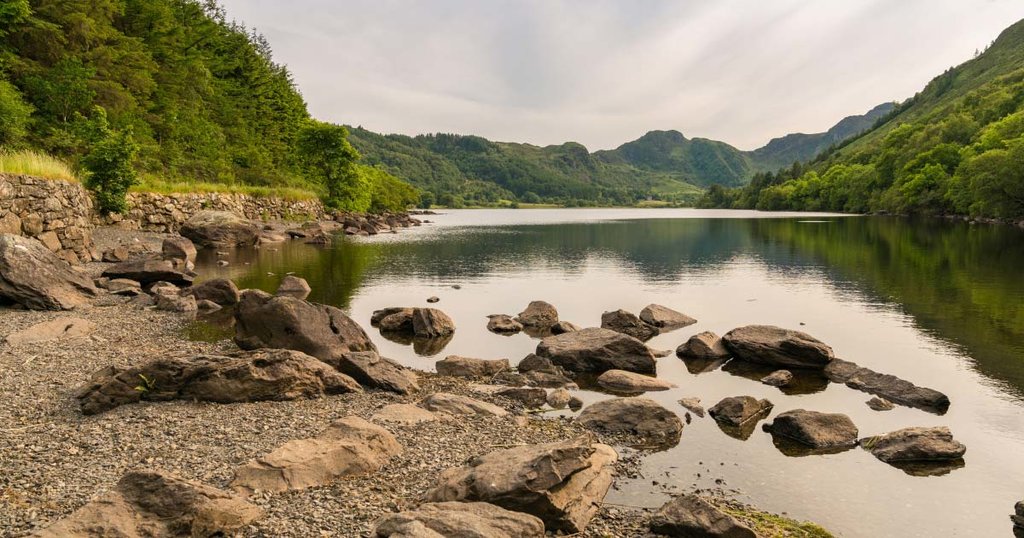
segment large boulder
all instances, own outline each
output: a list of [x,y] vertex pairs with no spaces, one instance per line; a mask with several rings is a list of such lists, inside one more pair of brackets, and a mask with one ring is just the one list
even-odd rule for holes
[[347,416],[332,423],[325,432],[316,437],[290,441],[267,454],[251,461],[236,470],[231,486],[234,490],[249,494],[257,491],[276,492],[301,489],[329,484],[339,478],[376,472],[393,457],[400,455],[403,449],[393,435],[381,427],[355,416]]
[[311,303],[287,296],[274,297],[260,290],[244,290],[235,312],[235,341],[242,349],[277,348],[298,350],[323,360],[328,361],[340,354],[362,351],[378,351],[363,329],[343,312],[335,307]]
[[955,440],[949,428],[944,427],[914,427],[898,430],[890,433],[861,440],[860,444],[880,460],[887,463],[939,462],[959,459],[966,453],[966,446]]
[[37,240],[9,234],[1,234],[0,239],[0,297],[33,310],[70,310],[87,304],[98,293],[93,283],[87,276],[72,269],[70,265],[52,252]]
[[101,276],[113,279],[128,279],[138,282],[144,286],[158,282],[165,282],[177,285],[190,285],[195,277],[187,268],[185,260],[176,259],[163,259],[149,258],[119,263],[104,270]]
[[240,297],[240,293],[236,285],[231,280],[220,278],[205,281],[191,288],[190,293],[198,301],[208,300],[221,306],[231,306],[237,304]]
[[774,435],[786,438],[814,449],[835,449],[852,447],[857,444],[858,429],[847,415],[836,413],[824,413],[799,409],[783,412],[776,416],[773,423],[764,425],[764,429]]
[[490,377],[501,372],[509,370],[510,366],[508,359],[496,359],[492,360],[463,357],[453,355],[436,362],[436,367],[438,374],[456,377],[475,378]]
[[96,327],[95,323],[84,319],[71,317],[62,317],[48,321],[39,323],[22,330],[10,333],[3,339],[7,344],[12,346],[37,343],[61,339],[68,339],[82,337],[92,333]]
[[662,329],[673,330],[695,324],[698,320],[679,312],[657,304],[651,304],[644,308],[640,313],[639,317],[641,321],[655,327]]
[[726,348],[721,338],[712,332],[706,331],[691,337],[683,344],[678,347],[676,351],[677,356],[683,359],[708,360],[723,360],[730,357],[730,353]]
[[664,391],[676,387],[669,382],[645,375],[621,370],[608,370],[597,377],[597,383],[602,387],[611,391],[626,393],[639,393],[651,391]]
[[134,471],[124,475],[113,490],[106,493],[49,527],[32,535],[39,538],[151,537],[156,538],[183,537],[207,537],[235,535],[263,514],[258,507],[237,496],[196,482],[188,481],[162,471]]
[[421,407],[433,412],[454,415],[506,416],[508,413],[505,409],[489,403],[466,396],[447,393],[436,393],[429,396],[419,403]]
[[552,305],[543,301],[532,301],[525,310],[519,313],[515,320],[527,327],[542,329],[549,329],[559,321],[557,309]]
[[195,246],[189,239],[179,236],[172,236],[164,239],[162,243],[161,252],[162,256],[166,259],[180,259],[193,264],[196,262],[197,250]]
[[640,320],[636,315],[622,309],[603,313],[601,317],[601,328],[612,330],[635,338],[639,340],[645,341],[659,334],[659,329]]
[[509,510],[531,514],[542,519],[548,532],[581,533],[598,510],[612,482],[612,467],[617,458],[615,451],[606,445],[594,444],[587,436],[576,439],[552,443],[524,446],[495,451],[473,459],[466,466],[445,471],[438,479],[439,485],[425,495],[430,502],[455,501],[477,501],[491,503]]
[[885,398],[891,402],[939,414],[943,414],[949,409],[950,401],[946,395],[936,390],[917,386],[913,383],[888,374],[882,374],[848,361],[835,359],[825,368],[824,373],[831,381],[845,384],[850,388]]
[[402,394],[408,394],[419,390],[417,375],[411,370],[390,359],[380,356],[376,351],[363,351],[361,352],[351,352],[337,355],[325,361],[342,373],[351,377],[364,386]]
[[259,237],[260,229],[255,223],[228,211],[219,211],[205,210],[196,213],[184,223],[180,231],[181,235],[189,239],[195,244],[201,247],[221,247],[250,246],[255,245]]
[[676,414],[651,399],[636,397],[609,399],[589,405],[579,415],[578,420],[584,427],[601,432],[640,436],[657,445],[677,443],[683,429],[683,423]]
[[728,397],[723,399],[708,410],[708,414],[717,421],[732,426],[740,426],[751,420],[762,418],[772,409],[772,403],[765,399],[759,400],[750,396],[740,396],[738,397]]
[[489,503],[475,502],[441,502],[423,504],[415,509],[385,516],[376,522],[371,535],[376,538],[545,538],[544,522],[537,517],[524,513],[507,510]]
[[675,498],[663,505],[650,521],[650,529],[657,535],[682,538],[756,538],[754,531],[731,516],[723,512],[696,495],[684,495]]
[[727,333],[723,338],[726,348],[737,358],[755,363],[781,367],[823,369],[834,357],[832,349],[820,341],[805,333],[772,326],[752,325],[735,329]]
[[91,379],[77,391],[76,396],[84,414],[100,413],[121,405],[143,401],[194,400],[222,403],[246,402],[267,400],[278,401],[360,391],[361,387],[355,380],[335,370],[328,365],[303,353],[289,350],[263,350],[255,352],[240,352],[227,356],[201,355],[190,358],[174,358],[158,359],[133,368],[108,367],[95,372]]
[[652,353],[640,340],[611,330],[599,328],[589,328],[581,330],[548,337],[542,340],[536,351],[536,355],[550,359],[552,363],[572,372],[586,372],[599,373],[613,369],[617,369],[640,373],[652,374],[656,373],[656,363]]
[[413,313],[412,319],[413,335],[419,338],[442,338],[452,335],[455,331],[455,325],[451,318],[446,314],[438,309],[430,308],[416,308]]

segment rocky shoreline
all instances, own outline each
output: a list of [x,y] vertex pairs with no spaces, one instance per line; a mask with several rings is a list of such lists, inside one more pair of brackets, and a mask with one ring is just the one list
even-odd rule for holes
[[[523,526],[582,536],[678,535],[696,513],[739,535],[782,536],[828,536],[823,530],[760,512],[709,492],[678,498],[658,511],[603,503],[604,492],[617,476],[631,476],[636,458],[616,458],[614,450],[659,436],[677,437],[683,426],[674,412],[652,422],[664,409],[641,398],[616,399],[586,408],[580,419],[550,418],[527,412],[528,408],[571,405],[565,389],[574,387],[565,369],[583,362],[578,354],[582,337],[618,351],[642,370],[653,364],[653,355],[638,340],[608,328],[579,330],[569,326],[515,372],[466,359],[446,359],[445,375],[415,372],[409,386],[405,370],[377,357],[359,324],[340,331],[346,350],[320,347],[313,320],[321,308],[294,297],[236,290],[198,300],[198,289],[185,294],[139,276],[138,291],[112,292],[112,270],[138,261],[87,264],[80,273],[106,286],[74,309],[73,317],[83,321],[81,332],[66,330],[51,340],[32,343],[7,342],[0,349],[0,388],[7,397],[0,408],[0,458],[6,470],[0,480],[0,527],[6,535],[58,535],[113,506],[134,518],[145,518],[132,503],[141,487],[150,494],[166,487],[201,488],[215,497],[245,490],[249,495],[212,520],[222,532],[242,536],[435,536],[409,533],[437,518],[470,518],[482,528],[510,518]],[[270,461],[282,450],[355,436],[363,444],[370,434],[377,440],[364,472],[327,475],[289,474],[282,491],[272,492],[264,472],[257,488],[240,484],[243,469]],[[563,467],[596,473],[577,487],[554,475],[539,499],[513,485],[509,492],[489,494],[471,482],[493,483],[484,456],[494,453],[501,463],[516,461],[533,473],[534,458],[554,458]],[[138,246],[133,254],[185,279],[191,271],[188,249],[170,249],[183,258],[168,258],[168,235],[99,228],[94,237],[104,253],[130,243]],[[183,335],[204,302],[209,309],[232,307],[241,325],[236,341],[196,342]],[[438,313],[398,308],[376,321],[396,329],[443,334],[446,324]],[[15,335],[42,323],[69,318],[68,313],[1,308],[0,335]],[[344,227],[265,225],[254,234],[279,233],[308,241],[364,225],[343,223]],[[640,318],[620,312],[608,317],[607,325],[623,331],[656,331],[665,312],[644,310]],[[541,519],[493,513],[489,505],[453,515],[450,501],[517,506]],[[538,303],[514,320],[529,326],[558,324]],[[253,229],[227,222],[230,240],[244,245]],[[305,312],[297,334],[282,313]],[[342,315],[322,306],[335,334]],[[633,376],[617,375],[614,386],[628,390]],[[517,377],[548,388],[515,388]],[[197,372],[163,378],[161,371],[183,372],[198,363]],[[99,495],[106,499],[103,511],[88,513]],[[294,487],[296,480],[323,480],[314,487]],[[277,360],[268,348],[296,349]],[[119,402],[90,409],[85,402]],[[194,531],[198,519],[185,512]],[[640,414],[646,420],[629,425]],[[678,316],[668,322],[688,323]]]

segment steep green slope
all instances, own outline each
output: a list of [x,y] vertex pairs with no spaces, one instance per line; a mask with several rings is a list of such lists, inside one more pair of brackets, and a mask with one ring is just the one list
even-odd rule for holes
[[605,162],[620,164],[625,163],[644,171],[670,174],[680,179],[702,186],[717,184],[733,186],[743,184],[751,173],[751,163],[744,153],[725,143],[701,138],[688,139],[677,131],[651,131],[635,141],[626,143],[614,150],[596,152],[596,156]]
[[925,89],[881,119],[874,129],[822,155],[809,169],[798,167],[775,174],[757,174],[745,189],[731,191],[714,188],[700,203],[710,207],[756,207],[762,209],[831,210],[855,212],[880,211],[910,214],[952,214],[1011,219],[1024,218],[1024,20],[1005,30],[990,48],[977,57],[934,78]]

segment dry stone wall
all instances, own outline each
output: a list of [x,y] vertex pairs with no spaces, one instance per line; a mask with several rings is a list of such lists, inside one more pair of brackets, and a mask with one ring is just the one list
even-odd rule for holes
[[92,260],[95,256],[92,238],[92,225],[93,203],[83,186],[77,183],[39,178],[25,175],[5,174],[0,173],[0,233],[8,233],[36,238],[52,251],[56,253],[73,265]]
[[169,233],[177,232],[183,223],[192,215],[203,210],[229,211],[253,220],[319,220],[325,218],[325,210],[319,200],[289,200],[273,197],[261,197],[232,193],[186,193],[166,194],[133,192],[128,195],[129,211],[124,215],[113,215],[105,217],[96,217],[97,224],[117,224],[126,228]]

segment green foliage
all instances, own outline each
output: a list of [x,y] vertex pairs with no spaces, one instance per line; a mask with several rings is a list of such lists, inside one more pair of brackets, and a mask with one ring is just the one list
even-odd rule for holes
[[20,93],[15,87],[0,77],[0,146],[10,146],[20,142],[26,133],[26,127],[33,109],[23,101]]
[[355,165],[360,155],[347,140],[348,132],[345,127],[311,120],[299,133],[296,147],[299,156],[309,175],[321,184],[326,190],[325,204],[329,207],[355,211],[367,211],[371,204],[370,178],[365,174],[361,174]]
[[895,109],[896,113],[850,144],[828,154],[808,170],[796,167],[776,173],[758,174],[745,188],[729,191],[709,191],[699,203],[706,207],[758,208],[768,210],[824,210],[854,212],[889,212],[903,214],[954,214],[1011,219],[1024,219],[1024,20],[1005,31],[989,50],[972,60],[937,77],[921,93]]
[[88,172],[85,185],[93,194],[102,213],[124,213],[127,209],[126,194],[130,188],[138,182],[137,174],[132,164],[139,149],[132,136],[130,127],[123,130],[112,130],[107,122],[106,115],[102,108],[97,108],[90,123],[94,125],[90,151],[82,159],[82,164]]
[[403,182],[380,168],[363,165],[359,165],[356,172],[365,177],[366,181],[371,187],[371,198],[370,211],[376,213],[388,211],[394,212],[403,211],[418,204],[421,200],[418,191],[413,187]]

